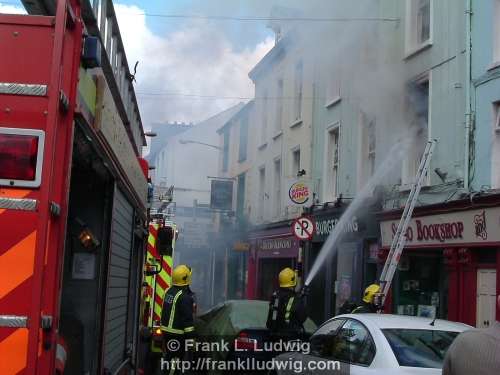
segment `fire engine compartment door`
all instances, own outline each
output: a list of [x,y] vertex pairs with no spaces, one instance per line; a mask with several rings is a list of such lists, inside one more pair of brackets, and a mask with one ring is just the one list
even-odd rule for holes
[[106,299],[104,331],[103,367],[113,373],[123,362],[127,344],[130,340],[127,336],[127,322],[129,318],[129,299],[130,269],[132,253],[134,209],[119,188],[115,187],[111,228],[108,277]]

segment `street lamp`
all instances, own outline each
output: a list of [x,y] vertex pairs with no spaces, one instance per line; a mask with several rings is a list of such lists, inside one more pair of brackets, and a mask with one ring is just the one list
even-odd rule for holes
[[202,142],[191,140],[179,139],[179,143],[184,145],[187,144],[197,144],[213,148],[218,150],[222,150],[222,148],[216,145],[214,145]]

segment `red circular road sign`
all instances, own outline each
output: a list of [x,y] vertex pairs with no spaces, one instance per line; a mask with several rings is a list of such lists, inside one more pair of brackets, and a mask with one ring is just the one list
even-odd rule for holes
[[293,222],[292,227],[292,232],[296,238],[302,241],[308,240],[312,240],[313,236],[315,232],[315,224],[312,218],[306,217],[300,217]]

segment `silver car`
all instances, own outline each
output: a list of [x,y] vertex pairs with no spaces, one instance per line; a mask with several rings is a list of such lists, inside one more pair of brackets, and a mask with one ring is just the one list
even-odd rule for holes
[[309,374],[337,374],[368,375],[381,374],[385,375],[400,374],[440,374],[445,354],[451,344],[459,333],[472,328],[465,324],[419,317],[384,314],[349,314],[335,317],[323,324],[311,337],[309,350],[305,352],[286,353],[276,357],[273,374],[294,374],[298,373]]

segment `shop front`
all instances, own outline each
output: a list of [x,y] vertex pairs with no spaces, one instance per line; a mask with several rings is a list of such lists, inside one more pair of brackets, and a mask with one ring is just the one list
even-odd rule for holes
[[250,250],[248,260],[247,298],[252,299],[269,300],[274,290],[279,287],[278,280],[278,274],[283,268],[288,267],[295,269],[297,265],[299,250],[299,241],[292,235],[290,226],[287,221],[280,226],[253,232],[249,234]]
[[[310,311],[312,319],[320,323],[338,313],[340,308],[346,301],[359,302],[365,286],[375,281],[377,275],[378,229],[374,214],[367,213],[354,215],[346,221],[338,242],[333,244],[327,240],[338,225],[341,217],[347,208],[346,204],[328,209],[319,208],[312,212],[316,227],[314,238],[306,245],[305,256],[305,265],[306,273],[309,273],[313,265],[317,260],[322,263],[320,270],[313,278],[310,287],[312,305]],[[323,259],[323,255],[318,259],[322,250],[328,255]]]
[[[479,327],[488,327],[500,314],[495,303],[500,283],[499,271],[500,265],[500,207],[492,207],[490,202],[496,199],[490,196],[471,204],[471,200],[454,202],[453,205],[420,207],[416,210],[406,233],[407,242],[394,279],[388,308],[393,312],[399,314],[441,318],[462,322]],[[382,245],[381,261],[385,259],[399,220],[397,212],[383,214],[384,219],[381,223]]]

